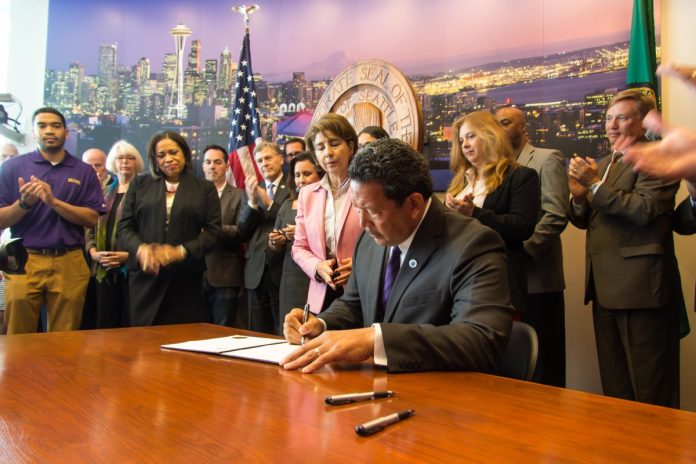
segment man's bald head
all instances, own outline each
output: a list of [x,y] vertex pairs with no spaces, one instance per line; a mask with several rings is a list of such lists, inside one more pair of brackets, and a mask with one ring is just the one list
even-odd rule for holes
[[495,113],[495,117],[505,130],[515,151],[519,152],[528,141],[527,137],[525,117],[524,113],[520,109],[513,107],[505,107],[500,109]]
[[92,148],[85,151],[82,156],[82,160],[86,163],[93,167],[95,171],[100,182],[104,182],[107,176],[106,164],[106,160],[107,156],[102,150],[96,148]]
[[16,146],[10,143],[5,143],[0,150],[0,163],[5,161],[18,155],[19,152]]

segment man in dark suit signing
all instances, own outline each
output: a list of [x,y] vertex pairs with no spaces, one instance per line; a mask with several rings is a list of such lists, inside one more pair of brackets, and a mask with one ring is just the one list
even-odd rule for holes
[[268,235],[273,229],[279,209],[283,202],[289,198],[289,193],[286,187],[286,175],[282,174],[283,156],[280,148],[276,143],[262,142],[254,148],[254,159],[264,179],[260,185],[253,176],[246,179],[246,189],[248,200],[241,213],[240,222],[247,224],[256,224],[255,229],[248,243],[244,277],[245,287],[249,292],[249,310],[248,326],[250,330],[268,333],[276,333],[280,323],[279,288],[282,271],[282,254],[279,262],[273,261],[278,259],[277,254],[268,253]]
[[[587,231],[585,303],[592,301],[594,326],[600,374],[604,395],[660,405],[679,407],[679,311],[682,297],[672,235],[672,216],[678,183],[665,181],[632,171],[630,163],[621,160],[622,153],[615,151],[596,163],[592,159],[572,158],[569,168],[569,185],[572,198],[568,218],[576,226]],[[619,92],[608,105],[605,121],[607,137],[614,148],[619,140],[644,141],[643,117],[656,106],[654,99],[634,89]]]
[[504,244],[497,234],[477,221],[450,211],[432,195],[432,182],[425,158],[403,142],[393,139],[380,139],[363,148],[355,155],[349,170],[351,198],[365,232],[358,239],[353,259],[353,271],[344,294],[325,311],[303,323],[303,310],[293,309],[284,320],[284,334],[291,343],[299,343],[302,336],[309,340],[280,363],[286,369],[302,368],[304,373],[313,372],[328,363],[338,361],[362,362],[374,357],[374,363],[394,372],[433,370],[470,370],[494,372],[502,356],[511,328],[511,308],[508,287]]

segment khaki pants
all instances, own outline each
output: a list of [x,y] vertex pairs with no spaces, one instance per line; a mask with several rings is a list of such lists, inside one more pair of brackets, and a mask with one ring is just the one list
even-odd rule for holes
[[79,329],[89,275],[89,271],[81,250],[77,249],[60,256],[52,256],[36,254],[30,254],[26,267],[26,275],[6,275],[6,295],[5,320],[8,334],[32,333],[36,331],[41,305],[46,304],[48,315],[48,331],[66,331]]

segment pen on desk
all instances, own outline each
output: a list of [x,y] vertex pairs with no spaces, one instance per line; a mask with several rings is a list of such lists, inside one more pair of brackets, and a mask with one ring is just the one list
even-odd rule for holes
[[[310,306],[307,302],[304,307],[303,320],[303,325],[307,323],[309,315],[310,310]],[[301,345],[303,345],[305,341],[305,337],[303,335],[301,338]]]
[[387,426],[405,419],[412,416],[414,413],[413,409],[406,410],[378,418],[355,427],[356,433],[362,436],[368,436],[380,431]]
[[392,397],[397,393],[393,391],[377,391],[373,392],[369,392],[353,393],[337,395],[333,395],[325,397],[325,403],[332,406],[346,404],[361,401],[369,400]]

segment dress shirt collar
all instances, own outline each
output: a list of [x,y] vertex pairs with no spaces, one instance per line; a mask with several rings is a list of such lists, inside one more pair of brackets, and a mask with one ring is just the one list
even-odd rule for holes
[[[401,252],[401,263],[402,263],[411,245],[413,240],[423,221],[427,214],[432,202],[432,198],[429,198],[426,204],[424,212],[417,226],[408,238],[398,245]],[[391,246],[390,248],[390,254],[391,252]]]

